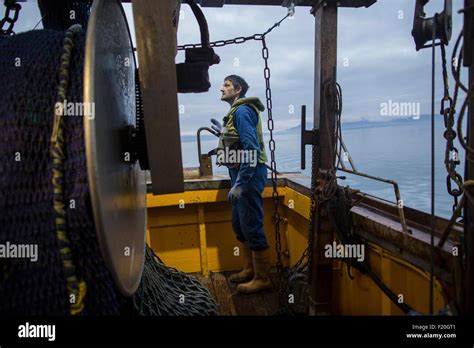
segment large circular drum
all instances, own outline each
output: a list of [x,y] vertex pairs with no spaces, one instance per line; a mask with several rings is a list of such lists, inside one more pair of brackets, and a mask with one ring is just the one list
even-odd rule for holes
[[83,109],[90,111],[84,116],[84,122],[88,176],[95,225],[104,258],[118,288],[123,295],[130,296],[136,291],[140,282],[144,262],[146,231],[146,191],[145,174],[129,152],[130,138],[128,129],[136,124],[135,73],[136,65],[127,21],[120,0],[95,0],[93,4],[87,30],[84,75],[84,103],[91,106]]

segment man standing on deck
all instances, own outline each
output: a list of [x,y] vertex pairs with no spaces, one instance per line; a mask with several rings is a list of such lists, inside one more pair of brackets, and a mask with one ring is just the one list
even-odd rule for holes
[[236,75],[230,75],[225,78],[221,90],[222,94],[221,100],[227,102],[231,107],[223,122],[222,135],[236,138],[238,142],[238,148],[248,154],[255,154],[255,162],[242,161],[238,164],[229,166],[229,172],[232,187],[228,195],[229,200],[232,205],[232,226],[238,240],[244,244],[243,253],[245,261],[243,269],[238,273],[232,275],[228,280],[239,283],[237,290],[242,293],[251,293],[270,288],[271,284],[269,276],[270,263],[269,256],[269,248],[263,228],[263,202],[262,195],[267,179],[267,169],[265,164],[267,159],[263,138],[260,112],[265,109],[259,98],[245,96],[249,86],[244,79]]

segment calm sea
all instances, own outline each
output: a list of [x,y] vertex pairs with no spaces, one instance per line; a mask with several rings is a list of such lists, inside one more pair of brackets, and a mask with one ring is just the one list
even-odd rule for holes
[[[422,117],[417,120],[410,119],[402,121],[382,122],[365,122],[354,124],[343,124],[343,139],[358,171],[380,177],[395,180],[399,185],[404,205],[426,212],[431,212],[431,122],[429,117]],[[300,167],[300,142],[299,129],[292,129],[288,131],[280,132],[275,134],[277,167],[277,171],[301,172],[306,175],[310,176],[311,158],[311,148],[307,145],[306,154],[306,170],[302,171]],[[447,174],[444,163],[445,141],[443,137],[444,126],[441,115],[436,120],[435,173],[435,209],[436,215],[449,218],[452,212],[453,198],[447,193],[446,182]],[[338,172],[338,176],[346,176],[346,180],[338,179],[339,184],[344,186],[349,185],[364,192],[395,202],[395,195],[392,185],[349,174],[342,172]],[[183,163],[185,167],[198,167],[197,145],[194,137],[183,137],[182,147]],[[216,146],[216,138],[207,138],[202,143],[203,151],[207,152]],[[459,143],[455,143],[460,153],[461,163],[457,168],[459,173],[464,177],[464,151]],[[226,169],[214,166],[214,173],[226,173]]]

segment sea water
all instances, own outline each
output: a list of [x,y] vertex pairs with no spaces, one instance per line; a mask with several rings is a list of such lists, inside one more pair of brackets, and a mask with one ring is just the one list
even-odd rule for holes
[[[372,175],[396,181],[399,185],[402,200],[404,205],[429,213],[431,212],[431,119],[428,115],[417,119],[410,119],[387,122],[359,122],[355,124],[343,123],[343,139],[358,171]],[[454,200],[447,192],[446,179],[447,173],[444,162],[446,142],[443,136],[444,124],[442,116],[436,114],[435,131],[435,214],[447,218],[451,217]],[[298,127],[290,130],[275,133],[277,170],[281,172],[293,172],[298,171],[309,176],[311,165],[311,146],[306,146],[306,169],[302,171],[300,167],[300,132]],[[395,202],[395,193],[392,185],[357,176],[340,171],[337,176],[345,176],[346,180],[338,179],[338,184],[344,186],[349,185],[369,194]],[[198,166],[198,159],[196,142],[194,138],[183,139],[182,148],[184,167]],[[465,153],[460,144],[456,142],[461,162],[456,171],[464,178],[464,163]],[[218,138],[206,138],[202,144],[203,152],[207,152],[216,146]],[[214,173],[227,173],[226,168],[214,166]],[[268,143],[268,135],[264,134],[265,139]],[[349,168],[349,161],[344,163]],[[457,187],[453,181],[453,188]]]

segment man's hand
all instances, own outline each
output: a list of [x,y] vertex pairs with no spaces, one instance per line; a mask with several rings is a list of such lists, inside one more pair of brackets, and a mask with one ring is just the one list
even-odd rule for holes
[[221,133],[222,127],[221,123],[215,119],[213,118],[212,117],[211,122],[214,124],[210,127],[214,130],[219,133]]
[[233,204],[236,204],[239,199],[241,198],[242,192],[242,188],[239,186],[234,186],[229,192],[228,197],[229,201]]

